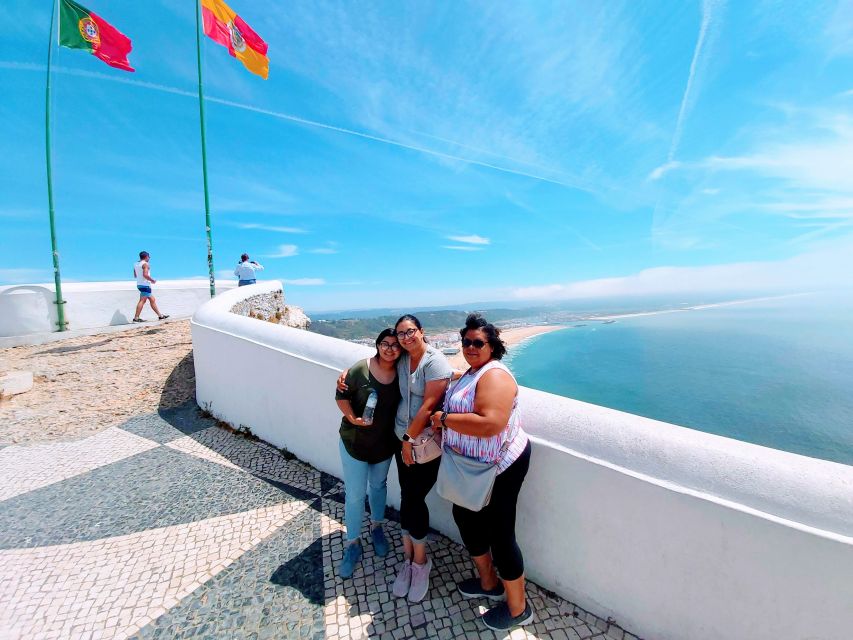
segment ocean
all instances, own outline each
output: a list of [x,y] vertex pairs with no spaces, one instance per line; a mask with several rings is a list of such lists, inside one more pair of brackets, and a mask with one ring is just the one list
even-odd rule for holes
[[514,348],[507,361],[521,385],[711,433],[817,458],[853,465],[853,304],[849,297],[816,294],[617,319],[614,323],[578,320],[579,325],[535,337]]

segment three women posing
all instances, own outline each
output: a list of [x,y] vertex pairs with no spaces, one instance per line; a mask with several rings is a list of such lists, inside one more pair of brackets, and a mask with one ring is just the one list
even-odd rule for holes
[[[501,631],[531,622],[532,612],[525,599],[523,558],[515,538],[516,504],[529,465],[532,446],[518,419],[518,387],[510,371],[499,361],[507,351],[496,327],[478,315],[472,313],[461,331],[463,354],[470,368],[452,383],[453,370],[442,354],[425,342],[421,323],[412,315],[401,316],[393,330],[387,329],[378,337],[374,368],[360,362],[340,377],[338,384],[338,403],[344,415],[341,450],[346,488],[347,545],[338,572],[343,577],[351,576],[361,555],[360,532],[366,486],[370,482],[371,533],[378,556],[389,551],[380,523],[384,520],[385,482],[392,448],[396,459],[401,490],[401,524],[405,556],[393,585],[394,595],[416,602],[423,599],[428,591],[432,563],[425,549],[430,516],[425,500],[439,473],[441,458],[419,463],[413,457],[412,443],[426,428],[442,429],[445,455],[455,454],[491,469],[494,475],[490,499],[477,511],[454,504],[453,516],[479,575],[456,585],[463,598],[489,598],[501,602],[482,616],[486,626]],[[371,386],[384,385],[385,393],[379,393],[372,426],[368,427],[356,416],[370,391],[364,391],[365,379]],[[346,444],[346,437],[357,441],[362,431],[377,430],[371,437],[377,448],[374,456]],[[385,436],[391,432],[389,413],[397,400],[391,445]],[[351,457],[361,457],[366,470],[357,472]],[[388,388],[394,380],[390,372],[396,364],[397,395]],[[350,435],[350,425],[359,432],[357,436]]]

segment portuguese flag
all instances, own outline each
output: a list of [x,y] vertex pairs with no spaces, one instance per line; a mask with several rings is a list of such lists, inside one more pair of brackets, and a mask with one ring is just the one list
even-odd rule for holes
[[134,71],[127,58],[132,48],[131,40],[100,17],[72,0],[59,0],[60,9],[59,28],[59,44],[66,47],[87,50],[110,66],[130,72]]
[[231,56],[237,57],[249,71],[267,79],[269,72],[269,60],[267,55],[268,45],[222,0],[201,0],[204,33],[216,42],[227,48]]

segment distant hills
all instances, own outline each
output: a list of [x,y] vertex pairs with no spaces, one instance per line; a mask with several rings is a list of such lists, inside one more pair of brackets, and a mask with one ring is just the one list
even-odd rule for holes
[[[369,317],[358,317],[326,319],[314,317],[310,327],[310,331],[342,339],[372,338],[385,328],[392,327],[403,312]],[[429,334],[457,330],[464,326],[465,319],[470,312],[465,310],[419,310],[414,312]],[[549,314],[544,309],[491,309],[482,312],[489,321],[497,324],[516,323],[522,324],[549,322],[558,322],[548,318]]]
[[398,318],[405,313],[412,313],[419,318],[428,334],[459,330],[464,324],[466,316],[473,311],[479,311],[490,321],[500,326],[539,324],[563,324],[603,316],[688,307],[694,305],[718,303],[732,298],[723,294],[715,295],[702,294],[694,296],[651,296],[615,299],[595,299],[559,301],[552,304],[521,308],[513,308],[513,303],[475,303],[464,305],[467,309],[443,309],[436,307],[405,309],[386,308],[328,312],[308,312],[312,320],[310,331],[347,340],[374,338],[384,328],[391,327]]

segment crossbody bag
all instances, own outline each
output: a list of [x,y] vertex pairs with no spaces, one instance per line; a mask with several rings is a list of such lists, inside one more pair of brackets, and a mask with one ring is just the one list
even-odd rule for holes
[[479,511],[489,504],[498,469],[498,464],[503,457],[511,441],[507,440],[502,446],[495,461],[491,462],[483,462],[458,453],[448,447],[444,447],[436,483],[436,490],[439,495],[450,502],[471,511]]
[[[411,439],[413,460],[417,464],[424,464],[434,460],[442,455],[442,434],[429,425],[416,437]],[[411,421],[410,407],[411,389],[411,374],[410,372],[407,382],[407,421]]]

